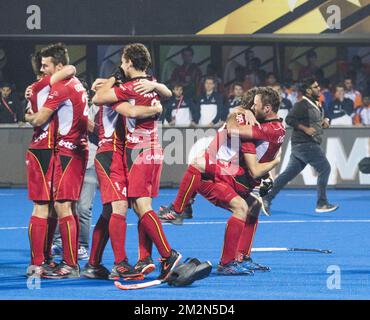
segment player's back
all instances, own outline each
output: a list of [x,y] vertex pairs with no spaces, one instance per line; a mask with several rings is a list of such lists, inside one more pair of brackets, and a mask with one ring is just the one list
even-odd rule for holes
[[66,152],[77,152],[86,148],[87,146],[87,132],[88,110],[88,99],[86,91],[81,82],[75,77],[68,80],[64,80],[57,83],[52,86],[48,99],[45,106],[57,112],[58,123],[57,148]]
[[262,163],[272,161],[276,156],[284,140],[285,134],[286,133],[285,128],[280,119],[274,119],[272,120],[268,120],[262,123],[261,124],[261,132],[265,132],[259,136],[258,135],[259,139],[256,138],[255,144],[256,148],[256,153],[258,161]]
[[[126,118],[127,136],[126,134],[127,144],[127,148],[142,148],[159,145],[158,138],[158,123],[157,125],[158,116],[155,116],[143,119]],[[154,80],[152,77],[147,76],[143,77],[136,77],[115,88],[117,98],[121,101],[126,101],[134,105],[148,106],[149,107],[154,105],[160,99],[158,94],[153,91],[146,94],[140,94],[135,91],[134,85],[142,79]]]

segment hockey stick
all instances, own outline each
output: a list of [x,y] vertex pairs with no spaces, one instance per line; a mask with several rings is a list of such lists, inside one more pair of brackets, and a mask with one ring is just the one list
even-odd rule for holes
[[270,248],[254,248],[253,247],[252,252],[272,252],[276,251],[276,252],[280,251],[307,252],[314,252],[326,254],[330,254],[333,253],[332,250],[324,249],[304,248],[294,248],[272,247]]
[[130,284],[126,285],[122,284],[118,281],[115,281],[114,284],[116,287],[117,288],[121,290],[131,290],[142,289],[150,287],[159,285],[166,282],[167,281],[161,280],[152,280],[154,281],[143,282],[145,283]]

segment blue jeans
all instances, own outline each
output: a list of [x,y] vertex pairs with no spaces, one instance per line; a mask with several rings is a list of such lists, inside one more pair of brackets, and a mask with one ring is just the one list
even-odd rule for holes
[[305,168],[307,164],[311,165],[318,173],[317,188],[317,203],[322,204],[327,202],[326,190],[331,169],[331,167],[324,153],[319,145],[315,143],[304,143],[292,145],[292,148],[289,162],[284,172],[283,172],[275,179],[273,188],[265,198],[270,201],[275,197],[286,184],[292,180]]
[[[88,249],[89,247],[89,239],[90,231],[92,216],[92,207],[98,184],[98,182],[94,166],[87,169],[85,175],[80,197],[79,201],[77,202],[76,209],[80,222],[80,230],[79,241],[80,245]],[[59,226],[55,233],[54,240],[54,244],[61,246],[62,242],[59,230]]]

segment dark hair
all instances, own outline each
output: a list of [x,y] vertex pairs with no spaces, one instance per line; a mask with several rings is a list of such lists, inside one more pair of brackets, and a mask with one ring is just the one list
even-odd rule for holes
[[125,46],[122,53],[123,57],[127,60],[131,60],[133,67],[137,70],[144,71],[148,70],[147,69],[151,64],[151,57],[149,52],[145,45],[144,45],[140,43],[133,43]]
[[37,51],[31,55],[31,63],[33,71],[36,76],[39,76],[43,73],[40,71],[41,67],[41,51]]
[[181,54],[184,54],[185,52],[189,52],[193,55],[194,55],[194,51],[191,47],[187,46],[189,47],[186,47],[181,50]]
[[271,105],[273,112],[276,113],[279,111],[280,104],[280,100],[279,95],[276,90],[270,87],[261,87],[257,90],[256,94],[259,94],[261,96],[262,106]]
[[215,84],[216,82],[216,81],[214,77],[212,76],[206,76],[204,80],[204,82],[205,84],[205,81],[210,80],[212,80]]
[[56,65],[60,64],[64,65],[68,65],[69,63],[69,58],[68,51],[65,45],[61,43],[57,43],[48,46],[41,49],[41,57],[50,57],[52,58],[52,62]]
[[240,82],[234,82],[233,85],[233,89],[237,86],[242,87],[243,89],[243,84]]
[[179,87],[183,88],[184,87],[183,84],[179,83],[174,83],[172,87],[174,89]]
[[243,95],[240,103],[243,108],[248,109],[250,110],[254,104],[254,98],[257,93],[258,89],[257,87],[253,87],[245,92]]
[[335,89],[339,88],[343,88],[344,89],[345,88],[344,83],[340,82],[335,85]]
[[302,80],[299,86],[299,89],[302,94],[306,94],[307,89],[309,89],[316,81],[316,79],[314,78],[307,78]]

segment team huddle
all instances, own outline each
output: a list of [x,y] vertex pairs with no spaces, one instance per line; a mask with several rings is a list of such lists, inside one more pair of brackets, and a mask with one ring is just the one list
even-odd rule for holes
[[[259,197],[251,193],[255,187],[260,186],[260,196],[268,191],[272,184],[269,173],[280,161],[279,151],[285,135],[285,129],[277,114],[280,102],[278,93],[269,87],[254,88],[245,93],[240,106],[235,108],[206,151],[197,155],[184,174],[176,199],[168,206],[162,206],[157,214],[152,207],[152,199],[158,196],[163,159],[163,152],[159,141],[157,120],[162,110],[160,100],[171,97],[172,93],[166,86],[147,74],[147,70],[151,63],[150,54],[144,45],[137,43],[126,45],[122,51],[121,64],[116,73],[107,79],[97,79],[92,86],[94,93],[92,103],[99,107],[97,122],[88,121],[89,99],[83,84],[75,77],[76,69],[70,65],[67,50],[62,44],[49,45],[33,55],[32,62],[38,80],[27,88],[26,97],[29,102],[24,119],[34,127],[34,133],[26,158],[29,198],[35,203],[28,229],[31,253],[31,262],[26,274],[36,274],[41,277],[55,279],[84,277],[94,279],[126,279],[141,280],[156,268],[152,256],[153,243],[160,254],[160,271],[159,280],[165,281],[171,272],[180,262],[182,255],[172,247],[163,230],[162,223],[181,224],[191,209],[195,196],[199,194],[215,205],[229,210],[232,214],[227,223],[222,254],[217,270],[218,274],[252,274],[255,270],[268,271],[268,267],[255,263],[250,256],[262,203]],[[99,142],[94,164],[99,183],[103,210],[94,228],[89,261],[81,271],[78,263],[79,221],[75,204],[79,200],[88,158],[87,134],[93,131],[98,132]],[[129,263],[125,249],[127,223],[126,216],[129,208],[133,209],[138,218],[138,259],[135,265]],[[59,264],[53,260],[51,248],[57,223],[59,224],[64,256]],[[113,268],[110,272],[103,264],[103,256],[108,240],[110,240],[114,256]]]

